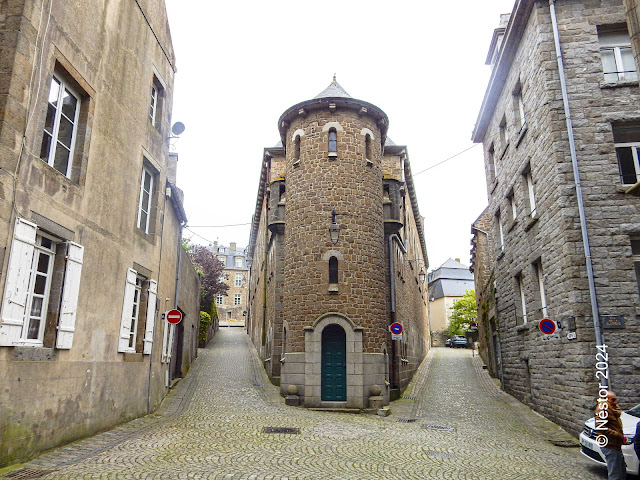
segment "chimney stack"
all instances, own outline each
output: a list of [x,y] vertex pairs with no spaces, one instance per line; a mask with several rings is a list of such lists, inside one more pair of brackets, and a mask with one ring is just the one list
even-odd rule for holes
[[230,245],[230,250],[231,252],[235,252],[236,250],[236,242],[231,242]]

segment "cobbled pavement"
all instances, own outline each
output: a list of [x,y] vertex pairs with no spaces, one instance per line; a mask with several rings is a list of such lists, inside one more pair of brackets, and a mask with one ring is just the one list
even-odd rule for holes
[[[469,350],[437,348],[431,350],[402,399],[392,403],[390,417],[318,411],[286,406],[276,387],[270,384],[244,331],[237,328],[222,328],[207,348],[200,350],[198,359],[185,379],[179,382],[154,414],[129,422],[112,430],[49,452],[22,466],[23,478],[62,479],[164,479],[292,480],[297,479],[332,480],[403,479],[557,480],[606,479],[606,470],[582,457],[578,448],[563,448],[552,445],[533,429],[505,401],[504,396]],[[262,427],[298,427],[300,434],[265,434]]]

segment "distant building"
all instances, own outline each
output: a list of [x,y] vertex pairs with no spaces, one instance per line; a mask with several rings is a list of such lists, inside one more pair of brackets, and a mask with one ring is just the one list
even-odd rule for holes
[[[426,286],[420,280],[420,272],[427,269],[427,253],[407,148],[393,143],[387,138],[388,118],[384,112],[370,103],[351,97],[335,80],[317,96],[288,108],[279,118],[280,143],[272,148],[266,148],[263,155],[249,250],[251,265],[248,332],[271,379],[285,394],[289,385],[295,385],[305,407],[367,407],[373,384],[378,386],[386,404],[406,387],[428,350],[427,307]],[[402,324],[404,331],[394,340],[388,328],[395,322]]]
[[247,290],[249,271],[245,248],[238,248],[236,242],[231,242],[229,247],[222,246],[216,242],[209,248],[224,265],[224,282],[229,288],[226,295],[218,294],[215,299],[220,326],[231,325],[244,326],[247,309]]
[[454,303],[463,297],[466,291],[474,289],[473,274],[470,272],[468,267],[460,263],[459,259],[452,259],[450,258],[437,269],[432,271],[428,275],[429,320],[432,337],[432,342],[434,346],[443,346],[446,335],[443,332],[448,326],[450,322],[451,309]]

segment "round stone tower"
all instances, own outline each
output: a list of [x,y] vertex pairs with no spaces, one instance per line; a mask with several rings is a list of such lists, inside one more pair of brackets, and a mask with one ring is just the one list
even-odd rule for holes
[[284,249],[283,313],[284,339],[281,384],[284,388],[293,383],[303,390],[304,406],[339,406],[361,408],[366,405],[370,384],[384,384],[387,358],[384,352],[388,334],[387,293],[385,251],[385,232],[382,158],[388,123],[387,115],[374,105],[351,97],[333,78],[333,82],[315,98],[296,104],[284,112],[279,120],[279,131],[286,154],[285,174],[286,194]]

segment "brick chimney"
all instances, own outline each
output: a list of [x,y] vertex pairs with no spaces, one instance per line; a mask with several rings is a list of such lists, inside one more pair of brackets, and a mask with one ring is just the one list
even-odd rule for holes
[[231,252],[235,252],[236,250],[236,246],[237,246],[236,242],[230,242],[230,250]]

